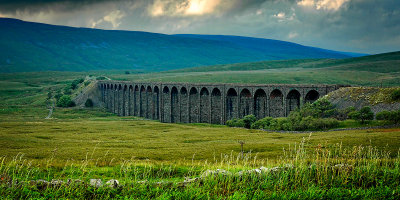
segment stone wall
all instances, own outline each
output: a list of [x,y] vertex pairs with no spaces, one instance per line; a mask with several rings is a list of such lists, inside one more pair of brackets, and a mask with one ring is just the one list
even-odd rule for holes
[[289,113],[307,102],[312,102],[332,91],[344,86],[336,85],[285,85],[281,84],[277,85],[241,84],[201,84],[179,83],[143,83],[119,81],[99,81],[97,85],[99,89],[100,100],[108,110],[122,116],[138,116],[170,123],[203,123],[224,124],[227,120],[235,118],[240,118],[253,113],[259,119],[268,116],[277,117],[281,117],[289,115]]

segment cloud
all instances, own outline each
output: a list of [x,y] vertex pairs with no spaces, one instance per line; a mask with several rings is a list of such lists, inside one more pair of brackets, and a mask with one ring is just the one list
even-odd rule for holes
[[292,32],[288,34],[288,38],[291,39],[296,38],[299,34],[295,32]]
[[109,22],[112,24],[113,28],[113,29],[118,28],[121,23],[120,21],[125,15],[125,13],[119,10],[116,10],[111,12],[107,15],[103,17],[104,21]]
[[305,7],[309,7],[314,8],[318,10],[329,10],[336,11],[340,8],[343,7],[341,6],[350,0],[301,0],[297,2],[297,5]]
[[0,15],[30,21],[78,27],[93,27],[97,28],[155,32],[170,34],[188,33],[197,34],[210,34],[237,35],[284,40],[288,40],[301,44],[342,51],[351,51],[371,53],[400,50],[400,5],[397,0],[213,0],[78,0],[0,0]]
[[155,17],[162,16],[199,16],[214,13],[219,5],[220,5],[222,0],[186,0],[182,1],[166,0],[155,0],[152,5],[150,3],[148,10],[150,15]]

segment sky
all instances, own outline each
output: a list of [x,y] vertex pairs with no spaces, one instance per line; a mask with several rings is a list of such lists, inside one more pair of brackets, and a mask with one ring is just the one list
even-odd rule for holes
[[205,34],[234,35],[283,40],[311,46],[341,51],[354,52],[373,54],[394,51],[400,51],[400,0],[0,0],[0,17],[8,17],[30,21],[61,25],[117,30],[143,31],[170,34]]

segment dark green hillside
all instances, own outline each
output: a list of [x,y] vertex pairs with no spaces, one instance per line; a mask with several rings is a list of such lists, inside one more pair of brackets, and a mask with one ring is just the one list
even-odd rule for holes
[[205,37],[200,38],[132,31],[117,31],[69,27],[27,22],[14,19],[0,18],[0,72],[15,72],[38,71],[77,71],[123,69],[154,71],[177,69],[181,68],[221,64],[251,62],[265,60],[271,60],[315,58],[347,58],[348,54],[299,45],[287,42],[263,39],[226,36],[218,36],[218,40]]

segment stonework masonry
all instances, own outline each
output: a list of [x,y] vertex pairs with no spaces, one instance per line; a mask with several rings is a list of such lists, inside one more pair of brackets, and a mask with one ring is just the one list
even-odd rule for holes
[[138,116],[150,119],[158,120],[168,123],[202,123],[225,124],[226,121],[235,118],[241,118],[247,115],[253,114],[259,119],[269,116],[274,117],[281,117],[288,116],[290,112],[298,108],[305,103],[314,101],[330,92],[346,86],[338,85],[296,85],[274,84],[207,84],[179,83],[147,83],[120,81],[97,81],[101,101],[108,111],[112,112],[121,116]]

